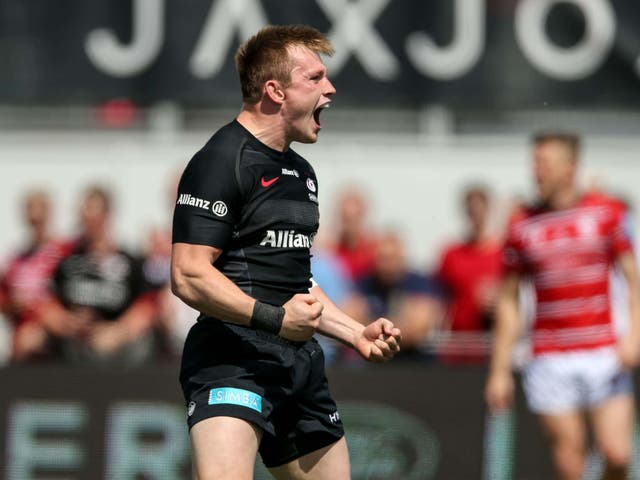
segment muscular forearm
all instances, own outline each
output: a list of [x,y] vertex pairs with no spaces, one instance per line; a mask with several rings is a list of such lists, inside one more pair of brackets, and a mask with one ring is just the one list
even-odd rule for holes
[[629,253],[622,259],[621,264],[622,270],[624,275],[628,290],[629,318],[629,334],[634,336],[636,339],[640,338],[640,281],[636,264],[635,257]]
[[255,300],[243,292],[213,265],[223,251],[213,247],[180,243],[175,243],[172,248],[171,281],[172,292],[190,306],[195,309],[207,315],[243,325],[249,325],[254,306]]
[[361,336],[364,326],[339,309],[328,297],[318,285],[310,289],[310,293],[318,299],[322,304],[324,308],[321,314],[318,332],[328,337],[335,339],[348,346],[353,347],[357,338]]
[[519,313],[517,297],[510,295],[501,298],[498,303],[496,314],[496,324],[494,334],[492,358],[490,368],[492,372],[508,372],[511,368],[511,353],[519,332]]
[[636,260],[634,254],[630,252],[625,252],[618,257],[617,262],[620,269],[624,277],[628,291],[629,319],[629,334],[636,338],[640,338],[640,279]]
[[640,286],[636,285],[635,288],[630,288],[629,297],[629,301],[630,323],[629,328],[631,334],[638,338],[640,337]]
[[56,300],[50,299],[49,301],[41,305],[38,310],[38,319],[42,324],[46,330],[55,335],[61,336],[65,336],[67,335],[65,319],[71,317],[72,313],[66,309]]
[[299,341],[308,341],[316,331],[322,310],[322,304],[310,294],[295,294],[280,308],[270,307],[263,303],[258,302],[242,291],[229,279],[213,266],[223,251],[211,246],[174,243],[172,250],[172,258],[171,275],[172,291],[180,298],[194,308],[208,315],[224,320],[278,334],[290,340]]
[[183,301],[193,308],[207,315],[243,325],[249,325],[255,300],[240,290],[236,285],[210,264],[206,264],[197,269],[187,271],[174,269],[172,276],[172,291]]

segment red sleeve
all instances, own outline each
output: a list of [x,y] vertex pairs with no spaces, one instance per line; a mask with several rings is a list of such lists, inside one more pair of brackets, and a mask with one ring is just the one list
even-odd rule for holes
[[4,270],[0,272],[0,311],[4,311],[8,306],[10,295],[9,276],[12,268],[14,264],[14,260],[11,260]]
[[632,241],[633,231],[633,220],[629,211],[626,207],[619,205],[614,208],[613,212],[614,221],[612,229],[611,248],[612,257],[614,258],[625,252],[633,251],[633,245]]
[[438,279],[442,282],[448,285],[450,284],[450,261],[452,249],[448,248],[443,251],[440,259],[440,263],[438,267],[437,274]]
[[8,286],[6,280],[4,276],[3,275],[1,279],[0,277],[0,311],[4,311],[6,307],[6,305],[8,301]]
[[525,264],[524,264],[522,244],[516,230],[517,221],[511,221],[508,226],[502,254],[502,269],[503,273],[521,273],[524,269]]

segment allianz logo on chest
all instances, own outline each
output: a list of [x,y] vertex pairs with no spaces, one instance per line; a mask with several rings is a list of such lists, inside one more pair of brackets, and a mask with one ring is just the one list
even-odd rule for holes
[[260,243],[260,246],[266,246],[278,248],[311,248],[313,240],[313,235],[309,235],[298,233],[294,230],[268,230]]

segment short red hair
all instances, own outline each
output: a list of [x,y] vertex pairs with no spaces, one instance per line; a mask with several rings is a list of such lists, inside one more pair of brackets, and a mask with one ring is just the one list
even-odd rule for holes
[[264,83],[270,80],[277,80],[287,85],[290,80],[292,66],[289,54],[289,48],[298,46],[304,47],[319,54],[332,55],[334,50],[328,38],[316,29],[305,25],[284,25],[278,26],[270,25],[263,28],[240,47],[235,55],[236,67],[239,75],[244,103],[256,104],[262,97]]

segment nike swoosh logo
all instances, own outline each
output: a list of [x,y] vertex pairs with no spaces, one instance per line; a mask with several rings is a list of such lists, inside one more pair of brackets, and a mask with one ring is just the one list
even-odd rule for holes
[[261,183],[262,187],[268,187],[274,183],[279,179],[279,177],[275,177],[269,180],[265,180],[265,179],[263,176],[261,179]]

